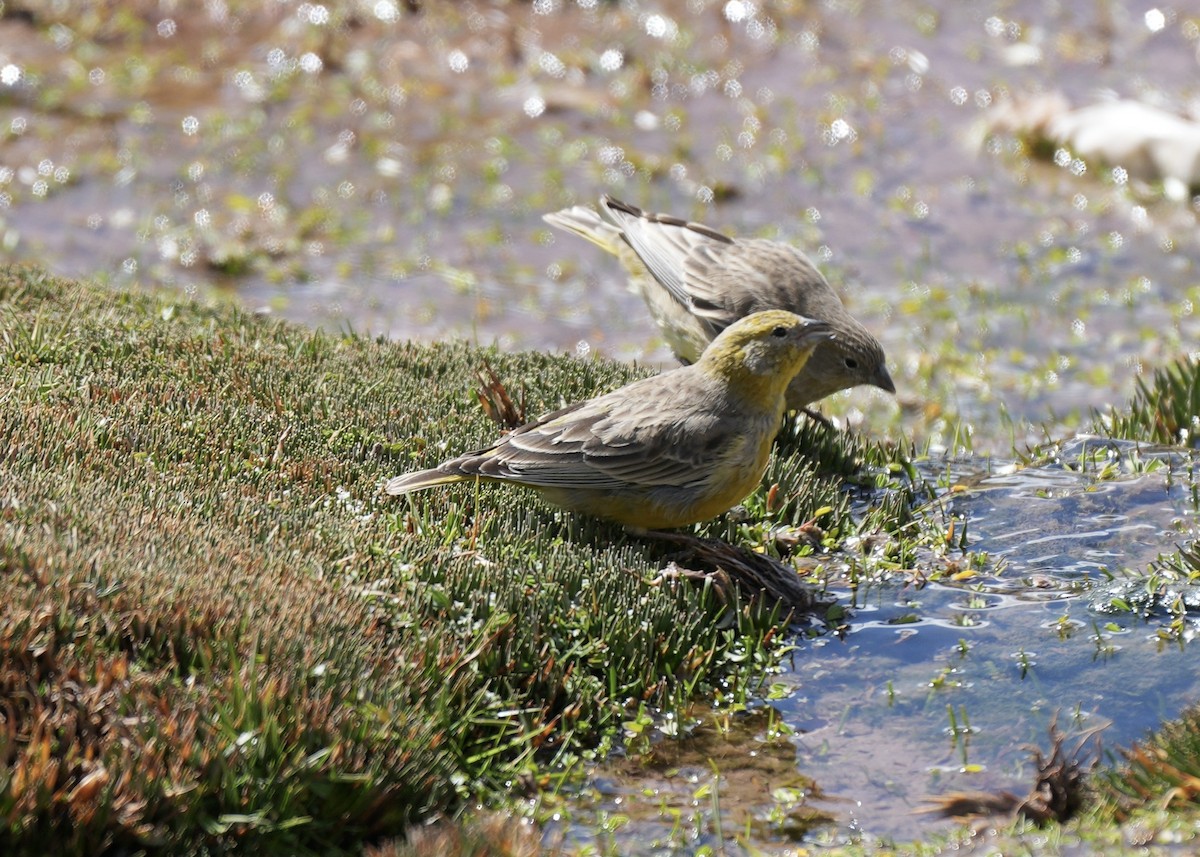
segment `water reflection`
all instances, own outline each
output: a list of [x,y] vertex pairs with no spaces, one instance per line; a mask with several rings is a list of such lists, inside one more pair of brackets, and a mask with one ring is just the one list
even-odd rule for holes
[[[1070,469],[1059,463],[1005,466],[969,459],[924,474],[960,487],[948,496],[948,511],[967,523],[969,551],[988,553],[985,566],[958,582],[905,575],[839,594],[851,608],[846,637],[800,638],[777,684],[773,715],[793,730],[795,769],[816,784],[805,805],[835,818],[831,826],[794,834],[809,842],[919,837],[947,823],[921,812],[931,797],[957,791],[1006,789],[1023,795],[1033,782],[1028,744],[1048,748],[1047,730],[1054,717],[1069,734],[1105,725],[1105,746],[1129,744],[1200,696],[1200,680],[1185,649],[1200,625],[1190,617],[1182,634],[1165,642],[1159,631],[1171,620],[1170,614],[1105,613],[1088,596],[1126,568],[1144,582],[1146,569],[1176,548],[1181,528],[1195,528],[1198,514],[1182,461],[1147,472],[1108,473],[1102,481],[1094,468]],[[794,841],[777,830],[754,845]],[[635,835],[621,853],[658,853],[638,847]],[[1077,460],[1081,445],[1067,445],[1063,460]],[[769,816],[772,801],[760,799],[758,813]],[[1124,456],[1132,457],[1133,444],[1116,444]],[[1154,451],[1140,448],[1137,455],[1153,459]]]

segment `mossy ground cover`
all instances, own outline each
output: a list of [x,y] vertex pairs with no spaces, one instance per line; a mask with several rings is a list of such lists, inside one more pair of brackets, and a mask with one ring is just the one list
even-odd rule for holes
[[[0,362],[5,366],[3,425],[0,659],[1,721],[0,834],[10,853],[167,851],[177,853],[245,846],[263,853],[331,853],[402,834],[408,825],[508,791],[527,774],[561,771],[582,754],[603,752],[632,712],[680,708],[699,693],[725,707],[744,704],[770,665],[783,617],[769,610],[723,610],[707,586],[668,585],[653,579],[668,547],[631,539],[618,528],[556,512],[519,490],[469,486],[395,502],[379,493],[382,479],[486,440],[497,432],[474,397],[476,361],[485,357],[536,412],[616,386],[646,371],[600,360],[477,352],[464,345],[418,346],[310,331],[242,312],[108,291],[10,267],[0,274]],[[819,475],[820,462],[787,459],[771,468],[776,492],[712,531],[755,534],[765,519],[803,524],[815,513],[834,534],[852,527],[840,479]],[[831,469],[854,470],[855,447],[825,439]]]

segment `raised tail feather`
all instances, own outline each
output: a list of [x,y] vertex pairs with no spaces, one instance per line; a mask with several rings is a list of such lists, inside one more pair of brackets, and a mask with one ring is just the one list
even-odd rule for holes
[[584,238],[612,254],[618,254],[625,245],[620,229],[604,219],[593,209],[582,206],[575,206],[543,215],[543,220],[553,226]]
[[[621,228],[606,220],[596,210],[582,206],[573,207],[543,215],[543,220],[553,226],[583,238],[609,253],[616,256],[631,277],[648,276],[648,271],[638,255],[626,240]],[[630,287],[638,294],[644,294],[645,286],[633,282]]]
[[465,477],[461,475],[449,473],[436,469],[430,469],[397,476],[389,480],[385,486],[385,492],[389,495],[400,495],[419,490],[462,481]]

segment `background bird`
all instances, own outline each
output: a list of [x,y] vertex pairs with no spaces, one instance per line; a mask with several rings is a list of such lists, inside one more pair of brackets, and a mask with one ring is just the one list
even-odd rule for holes
[[651,214],[605,194],[600,204],[614,222],[605,221],[594,209],[576,206],[542,216],[547,223],[585,238],[618,257],[631,276],[631,288],[643,297],[673,352],[684,364],[696,361],[710,341],[738,319],[763,310],[782,309],[829,323],[836,337],[819,345],[788,391],[787,407],[796,410],[835,392],[865,383],[895,393],[882,347],[869,331],[847,312],[839,296],[805,254],[785,243],[762,239],[734,239],[703,225],[660,214]]
[[612,520],[636,530],[677,527],[714,517],[738,503],[759,484],[784,413],[786,388],[818,345],[832,337],[830,325],[778,310],[754,314],[727,327],[693,364],[632,383],[607,394],[559,409],[515,430],[491,446],[453,458],[431,469],[395,477],[386,484],[387,494],[397,495],[439,485],[475,479],[515,483],[533,488],[551,502],[568,509]]

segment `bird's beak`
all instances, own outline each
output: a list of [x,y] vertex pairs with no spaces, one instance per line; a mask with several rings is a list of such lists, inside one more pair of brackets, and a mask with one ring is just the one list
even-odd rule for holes
[[893,381],[885,366],[881,365],[876,376],[872,381],[873,385],[893,395],[897,392]]

